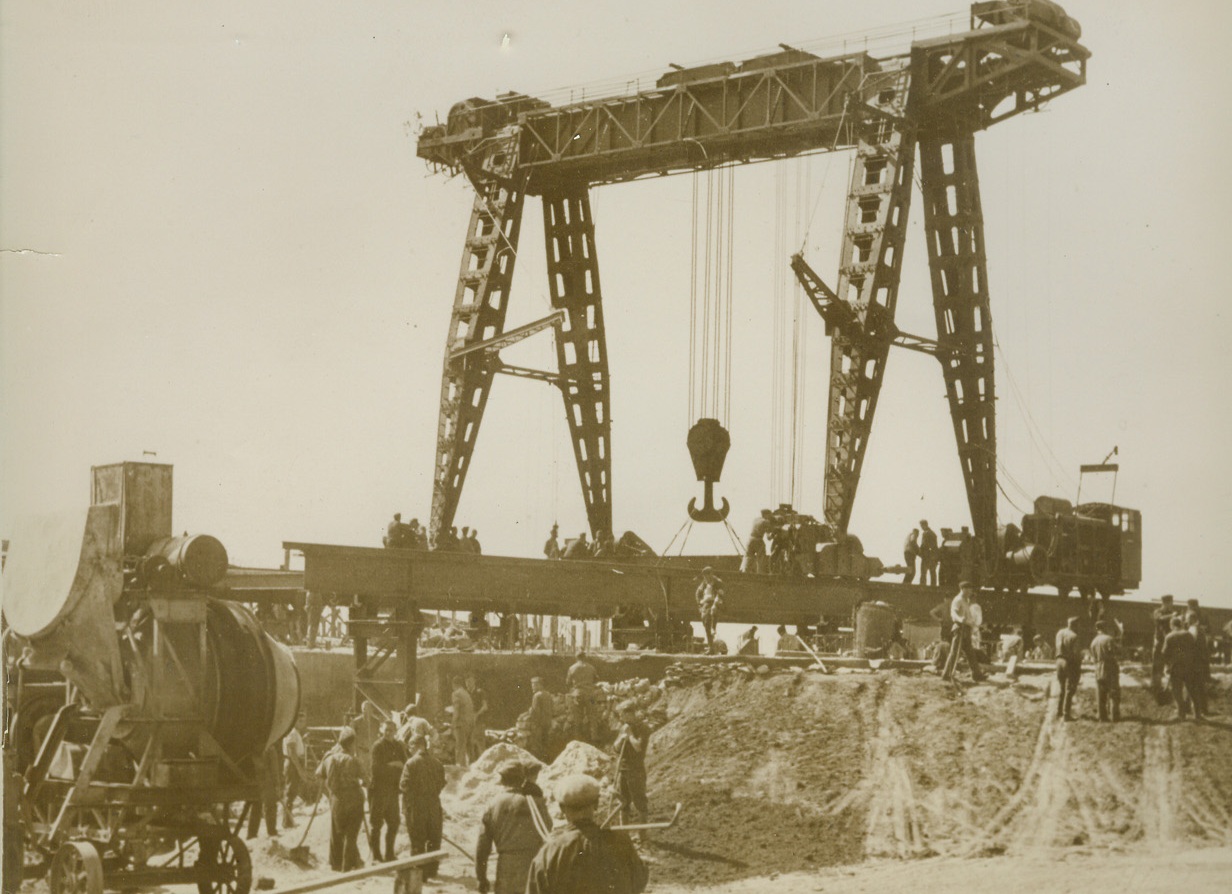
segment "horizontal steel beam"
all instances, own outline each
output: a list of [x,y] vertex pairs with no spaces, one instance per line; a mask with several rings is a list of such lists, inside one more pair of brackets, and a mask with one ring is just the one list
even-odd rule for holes
[[[306,587],[346,598],[356,595],[381,603],[412,602],[420,610],[490,611],[592,618],[610,618],[619,605],[638,605],[660,611],[666,606],[674,617],[698,619],[694,594],[700,575],[696,564],[657,559],[616,562],[584,560],[556,561],[441,552],[411,551],[292,542],[284,542],[284,548],[303,552]],[[743,574],[713,557],[702,560],[715,566],[726,591],[721,621],[745,624],[815,623],[823,615],[846,622],[859,603],[872,600],[891,604],[903,618],[927,621],[931,610],[954,595],[951,589],[847,578],[812,579],[760,574]],[[1064,625],[1067,616],[1081,613],[1080,600],[1039,593],[1023,594],[986,590],[979,597],[988,624],[1034,624],[1037,630],[1052,631]],[[1110,614],[1125,624],[1127,632],[1140,638],[1152,633],[1151,604],[1117,599],[1110,603]],[[1232,620],[1232,610],[1204,609],[1214,629]],[[737,557],[724,557],[729,566],[739,561]]]
[[518,342],[528,337],[551,327],[557,327],[563,322],[565,315],[563,310],[557,310],[544,318],[509,330],[498,336],[488,339],[470,343],[463,347],[452,350],[449,355],[450,362],[474,352],[486,352],[493,353]]

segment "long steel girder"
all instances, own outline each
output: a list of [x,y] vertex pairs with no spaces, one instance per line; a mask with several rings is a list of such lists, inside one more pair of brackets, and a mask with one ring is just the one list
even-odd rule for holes
[[543,212],[550,296],[553,307],[566,313],[556,335],[559,378],[590,528],[596,536],[601,532],[612,533],[609,377],[602,302],[588,189],[584,183],[571,189],[543,194]]
[[493,352],[479,351],[457,355],[456,351],[496,337],[503,332],[519,234],[524,194],[516,183],[506,177],[473,177],[477,189],[465,243],[446,344],[442,381],[430,526],[430,534],[434,540],[452,524],[499,359]]
[[982,543],[986,561],[996,560],[997,551],[995,389],[992,323],[987,278],[982,215],[973,134],[968,132],[949,137],[929,136],[919,142],[925,226],[939,351],[975,537]]
[[[839,532],[847,529],[891,343],[897,332],[893,324],[911,193],[915,143],[913,129],[900,119],[886,118],[870,121],[859,143],[848,196],[837,295],[850,309],[850,321],[831,326],[832,332],[824,497],[825,522]],[[895,89],[884,92],[885,113],[901,116],[907,101],[908,77],[904,72]]]

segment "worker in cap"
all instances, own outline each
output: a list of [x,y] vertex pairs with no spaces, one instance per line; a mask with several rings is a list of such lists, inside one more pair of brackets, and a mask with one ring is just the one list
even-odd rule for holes
[[[495,894],[521,894],[525,889],[530,864],[553,826],[541,789],[527,782],[528,764],[515,760],[508,760],[499,765],[497,773],[503,788],[483,814],[475,854],[476,877],[481,894],[494,890]],[[495,888],[489,885],[487,868],[493,846],[497,853]]]
[[1165,594],[1160,597],[1160,605],[1152,613],[1154,632],[1152,647],[1151,682],[1151,688],[1158,701],[1163,699],[1162,680],[1164,664],[1163,653],[1164,642],[1171,630],[1171,620],[1177,613],[1173,603],[1174,598],[1172,594]]
[[1115,624],[1109,619],[1103,618],[1096,622],[1097,634],[1092,641],[1090,647],[1091,656],[1095,666],[1095,678],[1097,695],[1098,717],[1100,722],[1110,721],[1115,722],[1120,721],[1120,704],[1121,696],[1119,679],[1120,671],[1121,646],[1116,636],[1118,631]]
[[969,579],[959,583],[959,593],[950,601],[950,617],[952,628],[950,645],[942,675],[945,680],[953,679],[959,657],[966,658],[972,677],[972,682],[978,683],[984,679],[984,674],[974,649],[972,632],[975,619],[970,610],[970,596],[975,587]]
[[[403,818],[407,829],[412,855],[431,852],[440,849],[443,829],[443,813],[440,801],[440,794],[445,785],[445,774],[443,766],[427,748],[427,741],[422,735],[413,735],[408,744],[412,753],[404,766],[399,783],[402,800]],[[424,879],[434,878],[439,865],[435,862],[424,865]]]
[[646,757],[651,731],[645,722],[639,717],[636,702],[626,699],[617,706],[617,715],[622,724],[614,746],[616,757],[615,779],[620,806],[622,822],[647,820],[648,810]]
[[331,813],[330,866],[335,871],[345,872],[363,867],[358,848],[358,836],[364,816],[365,796],[361,781],[363,771],[354,753],[356,732],[347,725],[339,733],[337,746],[320,763],[316,773],[322,780],[329,798]]
[[498,778],[502,785],[506,785],[519,788],[525,779],[525,767],[521,762],[511,759],[503,762],[497,767],[497,772]]
[[639,894],[646,888],[649,873],[627,833],[598,827],[594,819],[600,792],[599,781],[584,775],[564,777],[557,787],[556,796],[568,822],[564,827],[552,833],[532,862],[526,882],[525,894],[588,894],[593,891],[608,894]]
[[1073,701],[1080,683],[1082,659],[1082,648],[1077,629],[1080,618],[1072,615],[1067,621],[1067,626],[1058,631],[1056,638],[1056,671],[1060,692],[1056,716],[1070,722],[1075,719],[1073,712]]
[[702,577],[695,594],[700,619],[707,644],[707,654],[713,654],[715,650],[715,639],[719,614],[725,594],[721,580],[714,575],[712,566],[705,566],[702,570]]

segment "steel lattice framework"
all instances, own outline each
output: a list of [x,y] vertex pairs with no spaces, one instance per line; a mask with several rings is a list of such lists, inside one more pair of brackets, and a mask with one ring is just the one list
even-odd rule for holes
[[[1078,42],[1078,25],[1053,3],[993,1],[973,4],[965,32],[912,43],[908,53],[879,58],[863,53],[824,58],[795,48],[747,60],[668,72],[650,90],[556,106],[518,93],[459,102],[443,124],[423,130],[417,154],[439,169],[465,173],[476,191],[445,354],[431,524],[433,536],[452,523],[493,377],[498,372],[541,379],[561,388],[591,531],[612,531],[611,435],[608,361],[589,190],[594,186],[652,176],[843,149],[856,149],[837,280],[832,291],[799,255],[791,264],[832,337],[825,475],[825,520],[839,531],[847,529],[891,345],[932,353],[941,362],[975,534],[989,557],[996,555],[996,446],[992,331],[974,133],[1085,84],[1088,50]],[[510,332],[504,330],[523,202],[528,194],[542,198],[553,315]],[[904,335],[893,324],[917,153],[938,338]],[[549,326],[556,328],[557,372],[508,367],[498,356],[503,346]]]

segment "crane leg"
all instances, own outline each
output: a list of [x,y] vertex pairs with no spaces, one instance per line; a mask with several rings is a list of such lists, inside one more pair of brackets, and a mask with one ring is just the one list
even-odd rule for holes
[[458,357],[451,356],[457,349],[502,334],[516,255],[524,197],[520,187],[508,180],[495,178],[476,182],[477,191],[468,230],[446,343],[442,380],[430,528],[433,540],[452,525],[495,371],[496,356],[480,350]]
[[975,537],[982,547],[985,567],[994,570],[997,554],[995,390],[992,324],[987,283],[983,225],[973,133],[967,132],[957,136],[928,137],[920,143],[921,174],[924,214],[939,351]]
[[890,346],[911,193],[915,143],[912,134],[880,122],[859,142],[847,205],[837,296],[854,307],[856,320],[833,329],[827,431],[824,511],[826,522],[838,532],[847,529]]
[[542,195],[550,297],[554,308],[564,309],[566,315],[556,338],[559,378],[590,528],[595,537],[602,531],[612,533],[609,375],[601,293],[595,249],[594,229],[587,185],[581,184]]

